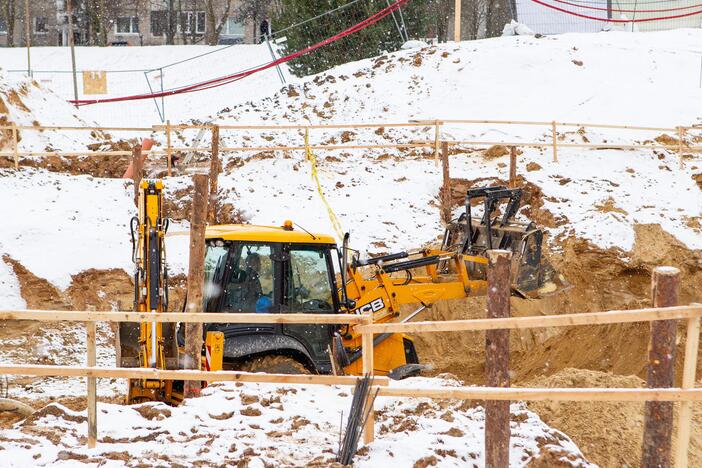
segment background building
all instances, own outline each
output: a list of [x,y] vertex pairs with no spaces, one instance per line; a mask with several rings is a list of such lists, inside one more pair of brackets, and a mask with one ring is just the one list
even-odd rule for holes
[[[182,44],[211,44],[253,43],[265,13],[260,13],[256,19],[249,7],[250,0],[73,0],[74,39],[77,45],[103,45],[124,46]],[[59,46],[68,45],[68,29],[67,0],[29,0],[30,41],[32,46]],[[0,0],[0,46],[25,46],[25,0]]]

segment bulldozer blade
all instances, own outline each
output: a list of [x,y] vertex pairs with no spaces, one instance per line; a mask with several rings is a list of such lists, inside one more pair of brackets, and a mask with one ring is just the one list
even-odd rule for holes
[[[521,190],[498,186],[469,190],[466,199],[466,212],[447,226],[444,236],[442,250],[455,253],[485,257],[488,250],[495,249],[512,251],[511,280],[513,292],[522,298],[539,298],[565,291],[571,286],[564,277],[556,271],[542,253],[543,231],[533,222],[522,222],[514,220],[521,198]],[[473,280],[486,280],[486,269],[484,264],[473,262],[466,262],[467,271]],[[481,216],[474,218],[471,208],[471,200],[484,200],[484,211]],[[501,215],[497,208],[502,203]]]
[[[513,278],[512,290],[519,296],[526,299],[537,299],[561,293],[571,288],[572,286],[563,275],[557,272],[547,259],[543,258],[539,264],[524,262],[520,265],[516,267],[516,273]],[[523,259],[516,257],[517,262]]]

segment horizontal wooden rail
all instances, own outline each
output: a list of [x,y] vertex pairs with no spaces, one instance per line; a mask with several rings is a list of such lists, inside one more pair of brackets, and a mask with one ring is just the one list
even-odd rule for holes
[[426,388],[396,387],[378,387],[378,396],[445,399],[480,400],[542,401],[635,401],[639,402],[652,401],[702,401],[702,389],[692,389],[670,388],[664,389],[608,388],[540,388],[466,387]]
[[[581,127],[590,128],[600,128],[649,131],[677,132],[677,128],[661,127],[634,126],[626,125],[604,124],[586,123],[560,122],[556,121],[557,126]],[[554,123],[551,121],[519,121],[497,120],[478,120],[456,119],[449,119],[445,120],[438,120],[439,124],[445,125],[456,124],[486,124],[509,125],[522,125],[545,126],[549,127]],[[435,121],[418,121],[417,123],[433,124]]]
[[[312,145],[308,148],[313,151],[332,150],[368,149],[416,148],[429,147],[434,147],[434,142],[421,142],[369,145]],[[287,151],[306,150],[306,146],[264,146],[262,147],[226,147],[220,148],[220,152],[234,152],[257,151]]]
[[276,323],[299,324],[356,324],[365,323],[367,319],[363,315],[345,314],[311,314],[301,313],[279,314],[253,313],[160,313],[117,311],[108,312],[94,311],[27,310],[0,310],[0,320],[66,321],[94,321],[117,322],[149,322],[172,323],[176,322],[197,323],[241,323],[270,324]]
[[[315,124],[303,125],[299,124],[283,125],[231,125],[217,124],[221,129],[234,130],[293,130],[316,129],[334,129],[357,128],[377,128],[384,127],[388,128],[401,127],[421,127],[427,125],[420,122],[408,122],[404,123],[372,123],[350,124]],[[170,125],[171,130],[180,129],[178,130],[192,129],[211,128],[213,125],[192,125],[182,124],[180,125]],[[163,131],[168,127],[164,125],[155,125],[152,129]],[[433,121],[428,125],[434,125]]]
[[591,325],[644,322],[660,320],[683,319],[702,317],[702,306],[681,306],[662,308],[648,308],[632,310],[538,316],[504,318],[500,319],[477,319],[445,321],[393,323],[362,325],[356,328],[359,333],[422,333],[460,331],[479,331],[505,329],[521,329]]
[[[560,148],[564,147],[577,148],[585,148],[606,150],[609,149],[617,150],[638,149],[663,149],[668,150],[673,149],[677,149],[675,144],[667,145],[654,144],[649,145],[639,144],[633,144],[629,145],[621,144],[597,143],[562,143],[560,142],[556,145]],[[552,148],[553,144],[549,142],[515,142],[493,141],[456,140],[447,142],[450,146],[462,145],[485,146],[507,146],[545,148]],[[702,146],[684,146],[684,152],[702,150]]]
[[[25,126],[19,125],[15,127],[19,130],[42,131],[50,130],[51,131],[112,131],[139,132],[153,132],[153,128],[149,127],[96,127],[60,126]],[[6,126],[0,126],[0,130],[8,130],[13,128],[13,126]]]
[[[83,377],[102,378],[146,379],[163,380],[228,381],[264,383],[311,384],[334,385],[354,385],[359,377],[355,376],[331,376],[323,375],[250,373],[235,371],[166,370],[161,369],[139,368],[93,367],[78,367],[54,365],[40,365],[0,364],[0,374],[32,376]],[[388,377],[374,377],[374,384],[380,386],[387,386],[389,382]]]

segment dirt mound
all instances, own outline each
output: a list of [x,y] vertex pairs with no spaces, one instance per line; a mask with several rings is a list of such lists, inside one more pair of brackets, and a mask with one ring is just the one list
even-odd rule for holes
[[[551,254],[550,259],[556,269],[564,274],[573,287],[565,292],[538,300],[511,299],[512,316],[531,316],[638,308],[650,306],[650,278],[652,269],[663,264],[679,267],[683,273],[681,299],[683,304],[702,300],[698,287],[702,280],[701,263],[701,252],[689,250],[657,225],[640,225],[635,227],[636,237],[635,247],[629,255],[616,249],[602,250],[583,240],[569,239],[561,244],[562,252]],[[511,353],[513,380],[519,382],[542,376],[548,376],[570,367],[644,377],[650,325],[643,323],[526,330],[511,332]],[[452,332],[418,335],[414,337],[420,357],[426,362],[432,364],[435,372],[450,372],[470,383],[484,385],[484,333]],[[437,304],[422,316],[421,320],[444,320],[485,318],[485,298],[470,298]],[[681,357],[684,344],[684,332],[681,327],[678,352]],[[676,376],[680,380],[682,360],[678,359]]]
[[[528,407],[539,415],[547,424],[568,434],[589,460],[602,466],[640,466],[644,419],[643,414],[644,404],[632,402],[529,402]],[[566,368],[547,378],[538,377],[528,382],[524,386],[553,388],[566,387],[582,388],[587,387],[630,388],[645,387],[645,383],[641,378],[634,376],[624,376],[589,370]],[[689,466],[700,466],[702,462],[702,404],[695,404],[689,460]]]
[[[584,453],[589,460],[602,466],[640,466],[643,425],[643,403],[619,402],[546,402],[529,402],[528,407],[539,415],[547,424],[568,434]],[[547,378],[540,377],[528,382],[525,386],[554,388],[563,387],[609,387],[632,388],[645,386],[644,381],[635,376],[620,376],[596,371],[566,368]]]
[[36,309],[69,310],[70,306],[65,300],[62,293],[45,279],[38,277],[28,270],[16,260],[5,254],[1,259],[11,266],[19,281],[22,295],[27,304],[28,309]]

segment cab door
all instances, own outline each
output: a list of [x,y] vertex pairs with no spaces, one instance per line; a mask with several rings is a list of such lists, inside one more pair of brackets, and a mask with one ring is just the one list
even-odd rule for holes
[[[299,245],[289,244],[285,247],[286,253],[283,268],[284,273],[282,307],[283,311],[289,313],[333,314],[338,308],[334,284],[333,271],[330,253],[328,247],[323,245]],[[335,325],[284,324],[283,329],[285,334],[294,337],[304,344],[321,372],[330,372],[330,360],[328,351],[334,331]]]

